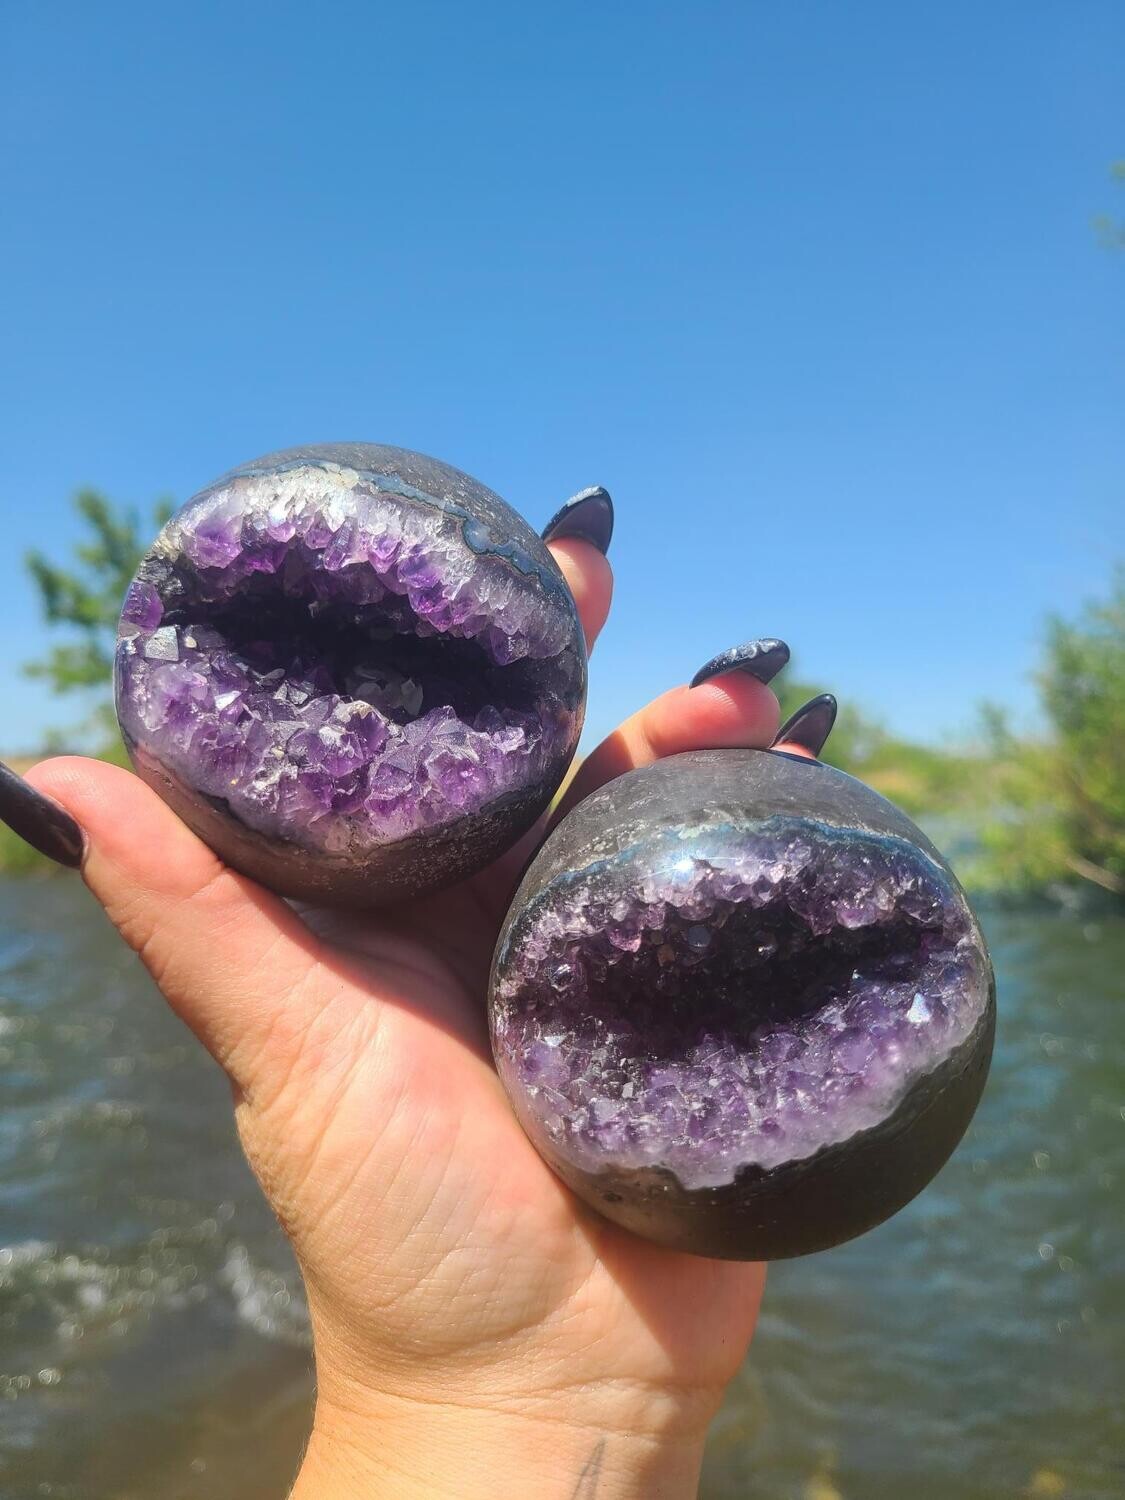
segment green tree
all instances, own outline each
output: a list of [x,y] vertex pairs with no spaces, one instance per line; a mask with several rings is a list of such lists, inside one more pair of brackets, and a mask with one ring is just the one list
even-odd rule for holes
[[[863,775],[863,770],[876,746],[887,738],[886,732],[878,721],[852,705],[842,702],[834,726],[821,758],[827,762],[858,776]],[[786,677],[773,684],[778,695],[783,721],[805,702],[826,690],[802,681]]]
[[[1094,229],[1105,244],[1112,249],[1125,249],[1125,222],[1112,214],[1100,214],[1094,218]],[[1114,163],[1110,170],[1111,177],[1118,185],[1125,186],[1125,160]]]
[[1052,617],[1048,624],[1044,665],[1036,676],[1049,729],[1038,739],[1020,741],[1011,734],[1002,715],[993,710],[989,728],[992,751],[999,767],[995,797],[1001,810],[984,825],[982,836],[989,882],[1007,889],[1032,888],[1076,876],[1125,897],[1125,566],[1118,565],[1106,600],[1090,602],[1074,622]]
[[152,531],[160,528],[172,510],[164,500],[154,505],[151,523],[144,523],[135,508],[117,506],[94,488],[78,491],[74,504],[84,524],[84,537],[74,548],[75,567],[56,564],[39,552],[30,553],[26,564],[38,589],[47,623],[67,629],[70,638],[53,646],[47,656],[26,666],[29,675],[47,680],[57,694],[80,694],[89,705],[87,715],[67,738],[92,739],[98,748],[115,742],[116,734],[110,698],[114,637],[124,596]]
[[[865,781],[912,814],[947,813],[965,806],[975,797],[984,768],[981,759],[973,754],[914,743],[891,734],[879,720],[854,705],[843,703],[822,755],[823,760]],[[799,680],[776,683],[784,718],[821,690]]]

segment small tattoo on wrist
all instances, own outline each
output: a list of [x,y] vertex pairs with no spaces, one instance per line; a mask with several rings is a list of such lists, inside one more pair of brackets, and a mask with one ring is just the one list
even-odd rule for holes
[[571,1500],[595,1500],[605,1451],[606,1441],[604,1437],[599,1439],[592,1452],[581,1470],[576,1487]]

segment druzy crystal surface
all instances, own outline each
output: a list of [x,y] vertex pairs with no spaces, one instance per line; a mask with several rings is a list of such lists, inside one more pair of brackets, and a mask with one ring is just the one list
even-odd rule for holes
[[783,815],[749,825],[659,831],[607,858],[556,874],[515,917],[498,955],[492,1009],[493,1045],[502,1077],[528,1130],[549,1155],[587,1173],[667,1168],[686,1189],[722,1187],[746,1166],[769,1170],[806,1157],[886,1121],[914,1084],[974,1033],[990,1002],[990,970],[969,910],[943,870],[908,840]]
[[[319,456],[239,472],[194,499],[167,525],[139,571],[125,603],[116,657],[118,711],[128,744],[252,832],[315,854],[363,857],[366,852],[478,813],[500,800],[541,790],[545,801],[566,767],[580,728],[585,667],[573,604],[560,579],[523,545],[504,534],[497,512],[527,530],[495,497],[458,472],[415,455],[400,456],[438,473],[453,501],[422,492],[394,471],[374,474]],[[488,514],[473,513],[474,494],[487,495]]]

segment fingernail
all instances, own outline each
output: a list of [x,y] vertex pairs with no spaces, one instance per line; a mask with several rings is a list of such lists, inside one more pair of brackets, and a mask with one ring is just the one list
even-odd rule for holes
[[565,538],[576,538],[589,542],[605,556],[608,552],[614,525],[614,507],[609,493],[600,485],[581,491],[565,503],[545,526],[541,534],[544,541],[552,541]]
[[765,684],[772,680],[790,659],[790,650],[784,642],[775,638],[761,638],[731,648],[708,661],[693,677],[690,686],[694,688],[719,675],[736,671],[745,672]]
[[41,794],[19,775],[0,761],[0,821],[36,850],[66,867],[76,868],[80,865],[86,840],[78,823],[57,803]]
[[814,755],[819,755],[833,727],[838,711],[837,699],[831,694],[825,693],[813,698],[803,705],[782,725],[773,742],[773,747],[786,742],[799,745]]

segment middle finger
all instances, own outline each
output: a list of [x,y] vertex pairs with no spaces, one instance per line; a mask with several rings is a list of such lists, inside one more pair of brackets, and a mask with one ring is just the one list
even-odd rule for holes
[[788,646],[774,638],[762,638],[724,652],[701,669],[690,686],[679,686],[664,693],[622,723],[584,761],[559,804],[558,817],[598,787],[630,770],[687,750],[734,747],[766,748],[772,743],[780,716],[776,697],[767,685],[789,659]]

